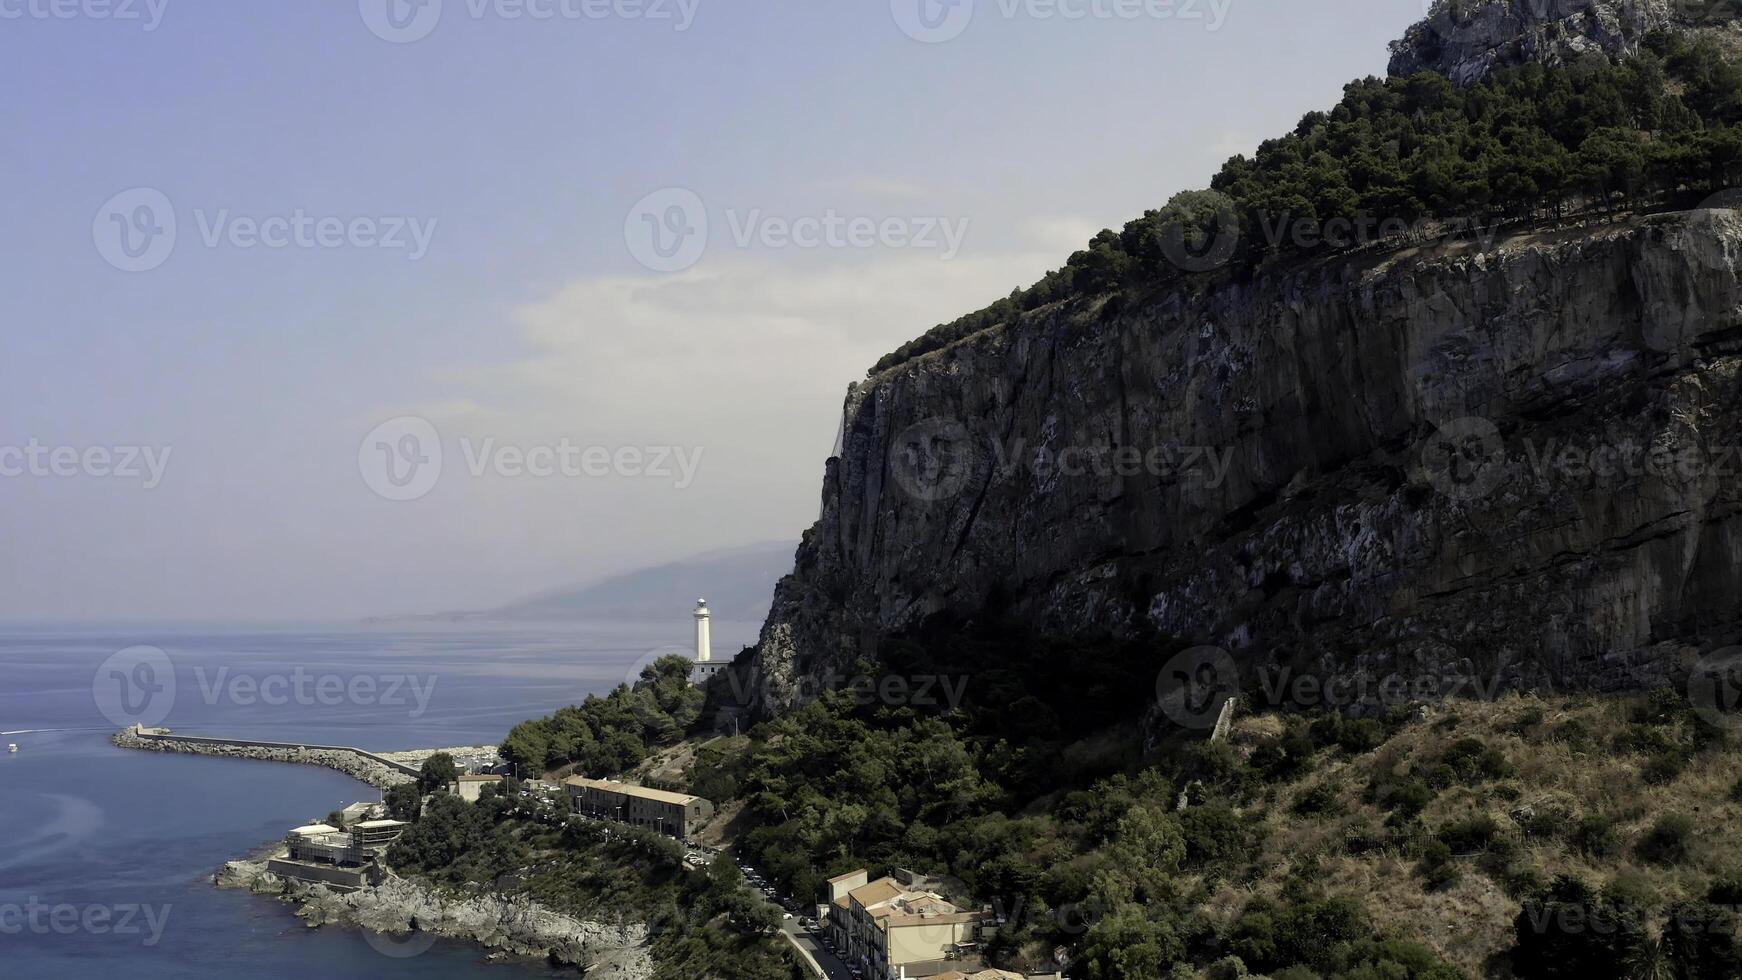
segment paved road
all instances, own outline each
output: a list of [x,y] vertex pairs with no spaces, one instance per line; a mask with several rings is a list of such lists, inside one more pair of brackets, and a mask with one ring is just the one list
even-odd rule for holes
[[791,937],[793,941],[811,955],[823,968],[829,980],[852,980],[852,975],[844,964],[820,944],[813,934],[803,929],[796,920],[784,920],[782,928]]

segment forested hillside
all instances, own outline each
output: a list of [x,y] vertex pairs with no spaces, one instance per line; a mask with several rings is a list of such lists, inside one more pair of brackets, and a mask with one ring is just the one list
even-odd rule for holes
[[1464,89],[1431,72],[1351,83],[1336,108],[1307,114],[1292,133],[1229,160],[1206,191],[1183,192],[1116,231],[1108,229],[1038,283],[973,314],[935,328],[877,362],[874,374],[1032,309],[1077,297],[1165,288],[1204,275],[1246,275],[1265,262],[1389,244],[1431,234],[1468,234],[1481,227],[1563,219],[1573,213],[1693,202],[1729,186],[1742,165],[1742,71],[1715,40],[1667,32],[1653,36],[1642,55],[1617,62],[1598,54],[1567,68],[1522,65]]

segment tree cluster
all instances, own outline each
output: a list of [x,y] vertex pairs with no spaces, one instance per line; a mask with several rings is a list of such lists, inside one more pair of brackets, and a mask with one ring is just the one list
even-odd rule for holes
[[523,775],[532,776],[573,764],[577,773],[594,777],[612,775],[634,767],[654,749],[677,743],[701,715],[705,695],[689,683],[693,662],[682,656],[667,656],[646,667],[634,685],[622,685],[604,697],[590,696],[580,705],[561,708],[551,717],[524,722],[512,729],[499,751]]

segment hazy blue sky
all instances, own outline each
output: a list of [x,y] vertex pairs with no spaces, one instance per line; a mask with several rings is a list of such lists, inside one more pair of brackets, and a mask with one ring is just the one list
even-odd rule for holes
[[[1386,43],[1422,14],[1422,0],[1203,0],[1178,9],[1197,18],[1048,16],[1053,0],[981,0],[922,23],[912,0],[566,0],[448,0],[388,21],[387,0],[0,0],[1,140],[0,285],[6,297],[0,373],[0,618],[321,618],[487,606],[561,584],[738,543],[796,536],[812,519],[846,384],[904,340],[1034,280],[1092,235],[1209,178],[1222,160],[1335,101],[1345,80],[1384,71]],[[779,220],[824,216],[876,219],[876,243],[802,249],[784,242]],[[649,254],[644,209],[662,229],[681,229],[699,199],[709,228],[701,259]],[[529,476],[485,450],[564,445],[575,475]],[[587,447],[680,447],[694,472],[627,456],[602,469]],[[301,239],[275,249],[252,240],[253,222],[306,217]],[[151,447],[162,477],[112,475],[129,447]],[[417,437],[441,444],[441,479],[401,487],[380,477],[434,473]]]

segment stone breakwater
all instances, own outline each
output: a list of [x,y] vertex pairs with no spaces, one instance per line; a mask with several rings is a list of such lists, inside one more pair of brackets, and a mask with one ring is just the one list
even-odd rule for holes
[[401,765],[358,749],[343,747],[304,746],[143,733],[128,729],[113,735],[112,742],[119,747],[147,751],[184,753],[199,755],[325,766],[383,790],[405,783],[414,782],[416,777]]
[[429,947],[436,936],[475,942],[508,955],[554,960],[580,968],[589,980],[648,980],[654,972],[645,924],[618,925],[573,917],[522,898],[492,893],[453,895],[424,884],[392,876],[378,885],[345,894],[289,881],[267,871],[264,860],[231,861],[213,877],[218,887],[244,889],[298,906],[297,913],[311,928],[338,923],[363,929],[371,945],[388,957],[414,957]]

